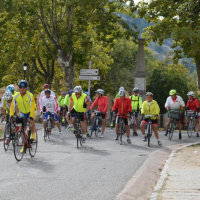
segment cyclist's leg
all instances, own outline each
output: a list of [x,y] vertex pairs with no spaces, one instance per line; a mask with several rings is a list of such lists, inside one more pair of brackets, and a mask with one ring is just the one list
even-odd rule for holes
[[128,120],[126,119],[124,119],[125,126],[127,135],[127,141],[130,145],[131,141],[129,137],[130,137],[130,126],[128,124]]
[[54,113],[52,117],[52,113],[51,116],[52,118],[53,116],[53,118],[52,123],[54,121],[59,130],[60,133],[61,131],[61,127],[59,121],[58,115],[56,114],[55,116]]
[[166,126],[166,133],[163,135],[167,136],[170,123],[171,123],[171,118],[168,117],[168,120]]
[[95,114],[92,114],[91,119],[91,125],[93,125],[93,121],[94,121]]
[[107,112],[106,114],[102,114],[102,136],[104,133],[106,124]]
[[133,133],[137,132],[137,119],[139,118],[135,117],[135,119],[133,123],[134,124]]
[[45,129],[46,123],[48,114],[47,111],[44,115],[43,113],[43,127],[45,131]]
[[145,118],[141,123],[140,125],[140,129],[143,135],[145,135],[145,127],[146,127],[148,123],[148,119]]

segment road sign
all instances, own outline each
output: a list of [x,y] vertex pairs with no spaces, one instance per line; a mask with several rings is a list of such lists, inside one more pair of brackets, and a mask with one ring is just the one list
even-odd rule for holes
[[100,76],[79,76],[79,80],[100,80]]
[[[99,69],[81,69],[80,72],[81,77],[83,75],[98,75],[99,73]],[[87,80],[88,80],[88,79],[87,78]]]

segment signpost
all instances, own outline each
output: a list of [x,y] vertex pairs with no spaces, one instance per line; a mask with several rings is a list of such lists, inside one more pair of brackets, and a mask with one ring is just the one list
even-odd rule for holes
[[91,69],[91,65],[92,61],[90,59],[89,64],[89,69],[81,69],[80,72],[79,80],[88,80],[88,95],[90,95],[90,81],[92,80],[96,80],[96,81],[100,80],[100,76],[96,76],[94,75],[99,75],[99,69]]

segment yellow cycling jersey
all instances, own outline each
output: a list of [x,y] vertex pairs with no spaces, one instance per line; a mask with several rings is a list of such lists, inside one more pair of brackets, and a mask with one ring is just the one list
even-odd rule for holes
[[8,114],[10,110],[11,104],[12,103],[8,103],[5,98],[4,100],[3,98],[3,109],[6,110],[6,114]]
[[[151,101],[150,106],[147,100],[145,101],[144,101],[142,106],[141,113],[141,114],[150,115],[159,115],[160,111],[160,109],[158,103],[154,100]],[[151,119],[156,119],[156,117],[151,117]]]
[[83,93],[81,95],[77,100],[77,98],[74,92],[72,95],[73,102],[74,104],[73,108],[74,108],[76,112],[85,112],[86,110],[87,109],[82,106],[84,106],[84,102],[87,95]]
[[14,95],[12,100],[10,112],[10,116],[14,116],[15,108],[16,104],[17,105],[20,112],[26,114],[30,113],[30,117],[34,118],[34,115],[36,107],[35,100],[33,94],[27,91],[26,92],[23,96],[18,92]]

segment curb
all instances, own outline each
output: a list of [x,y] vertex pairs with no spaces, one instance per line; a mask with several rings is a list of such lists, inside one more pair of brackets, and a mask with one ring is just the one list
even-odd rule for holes
[[180,147],[175,150],[173,150],[166,162],[162,171],[159,179],[149,199],[152,200],[157,200],[158,193],[162,188],[166,179],[167,179],[168,175],[167,170],[168,172],[170,162],[172,161],[174,157],[177,152],[178,151],[184,148],[194,145],[200,144],[198,141],[197,143],[193,143]]

